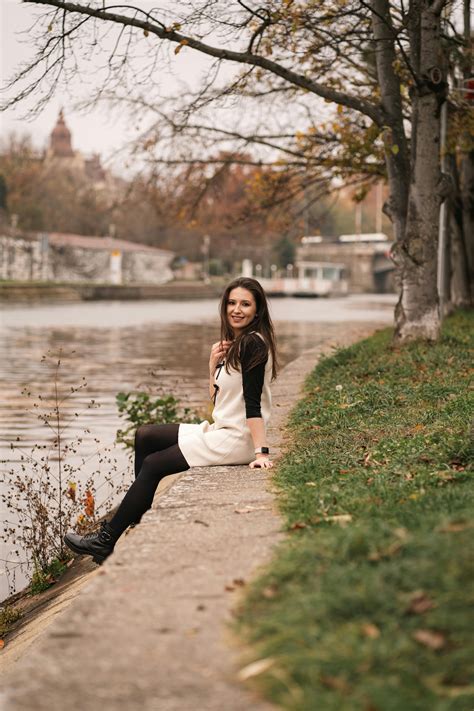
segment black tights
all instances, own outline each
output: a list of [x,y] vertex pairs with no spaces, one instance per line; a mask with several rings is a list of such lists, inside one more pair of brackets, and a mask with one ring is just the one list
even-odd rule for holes
[[131,523],[139,523],[143,514],[151,507],[156,490],[161,479],[168,475],[188,470],[189,466],[178,446],[178,424],[167,424],[163,425],[143,425],[138,428],[135,435],[135,480],[127,492],[118,509],[108,524],[119,537]]

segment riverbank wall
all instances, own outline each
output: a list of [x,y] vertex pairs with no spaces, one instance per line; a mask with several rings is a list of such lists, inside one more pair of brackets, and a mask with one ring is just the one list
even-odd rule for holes
[[222,290],[220,286],[190,281],[176,281],[161,285],[135,284],[122,285],[81,283],[0,282],[0,303],[73,302],[109,300],[146,300],[163,299],[176,300],[199,299],[210,299],[220,296]]

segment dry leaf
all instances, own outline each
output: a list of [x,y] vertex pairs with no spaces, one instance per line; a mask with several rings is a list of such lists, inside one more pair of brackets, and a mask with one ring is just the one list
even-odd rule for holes
[[452,521],[437,529],[441,532],[459,532],[471,527],[471,523],[469,522],[460,521],[456,522],[457,521]]
[[181,40],[181,41],[177,47],[175,48],[174,53],[176,55],[181,51],[182,47],[188,44],[188,41],[186,40]]
[[291,525],[289,530],[295,530],[302,529],[307,527],[307,524],[303,522],[295,522],[295,523]]
[[442,480],[443,481],[453,481],[456,479],[455,475],[450,472],[444,471],[438,471],[440,472],[436,472],[436,474],[437,478]]
[[69,481],[68,484],[68,489],[66,493],[66,496],[72,500],[74,503],[76,500],[77,483]]
[[235,513],[241,514],[250,513],[254,511],[263,510],[268,510],[271,508],[268,506],[255,506],[249,505],[243,508],[235,509]]
[[405,541],[408,539],[409,535],[407,529],[403,527],[398,527],[394,529],[393,528],[393,533],[401,540]]
[[413,632],[413,637],[416,641],[425,646],[435,651],[442,649],[446,644],[446,637],[441,633],[426,629],[420,629]]
[[95,500],[93,494],[88,488],[85,493],[84,504],[85,515],[90,518],[94,517],[95,504]]
[[268,670],[275,662],[274,658],[269,657],[269,658],[260,659],[248,665],[243,668],[238,672],[237,677],[240,681],[244,681],[248,679],[258,675]]
[[315,487],[317,486],[316,482],[310,481],[305,483],[306,486]]
[[245,580],[242,578],[237,578],[233,580],[233,584],[236,586],[245,586]]
[[375,625],[371,623],[367,623],[362,625],[362,632],[365,636],[369,638],[374,639],[378,638],[380,635],[380,629]]
[[344,693],[347,693],[351,690],[348,683],[345,678],[328,675],[322,675],[320,678],[322,684],[327,687]]
[[2,639],[0,639],[0,649],[3,649],[5,645],[5,641]]
[[346,525],[348,523],[352,521],[352,516],[349,514],[337,514],[333,515],[324,517],[324,520],[338,523],[342,525]]
[[423,590],[419,590],[412,593],[408,607],[407,606],[406,612],[414,614],[422,614],[436,606],[434,602]]

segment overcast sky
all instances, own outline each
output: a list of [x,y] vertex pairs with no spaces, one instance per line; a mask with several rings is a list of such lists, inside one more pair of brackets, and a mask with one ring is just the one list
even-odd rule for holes
[[[64,107],[66,121],[72,133],[73,139],[73,148],[87,154],[94,152],[100,153],[105,161],[112,159],[115,150],[133,137],[130,119],[116,115],[111,118],[105,110],[96,109],[86,115],[82,115],[73,109],[73,101],[64,94],[54,97],[40,115],[31,120],[26,120],[25,115],[34,102],[30,98],[16,108],[0,113],[0,122],[2,137],[12,131],[30,133],[38,147],[46,146],[49,135],[56,121],[60,107]],[[31,58],[34,53],[32,43],[28,41],[27,31],[36,15],[45,10],[32,5],[24,4],[19,0],[0,0],[1,44],[1,63],[0,70],[2,87],[21,64]],[[208,59],[198,53],[189,50],[180,52],[173,63],[173,75],[163,76],[163,86],[171,91],[177,83],[190,81],[204,71]],[[84,96],[84,83],[82,79],[75,89],[76,96],[80,93]],[[133,4],[143,6],[151,4],[145,0],[139,0]],[[156,2],[150,3],[156,6]]]

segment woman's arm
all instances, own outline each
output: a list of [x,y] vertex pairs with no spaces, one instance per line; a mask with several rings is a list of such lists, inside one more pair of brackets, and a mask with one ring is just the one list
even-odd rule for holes
[[[255,344],[246,344],[241,356],[242,382],[247,422],[255,449],[268,446],[267,442],[265,424],[261,412],[261,396],[265,375],[265,366],[268,359],[268,353],[265,345],[259,337]],[[251,468],[261,467],[268,468],[274,466],[266,454],[258,453],[254,461],[249,464]],[[252,367],[248,367],[256,355],[256,349],[260,351],[261,361]]]

